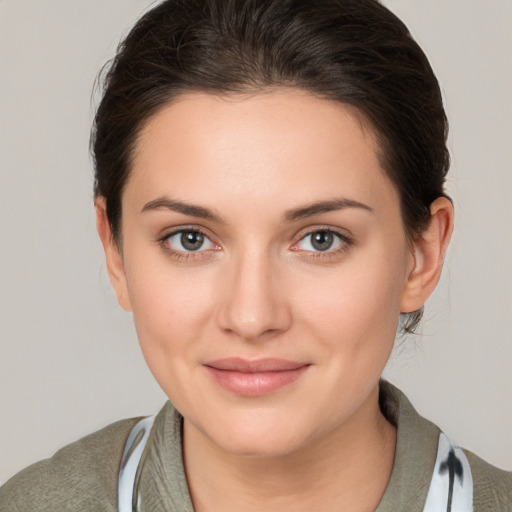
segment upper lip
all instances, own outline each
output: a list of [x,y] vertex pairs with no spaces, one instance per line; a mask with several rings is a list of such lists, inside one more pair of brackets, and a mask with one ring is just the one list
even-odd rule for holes
[[236,357],[230,357],[207,362],[204,365],[218,370],[241,372],[239,373],[250,373],[271,372],[288,371],[294,370],[309,365],[307,363],[275,358],[265,358],[252,360]]

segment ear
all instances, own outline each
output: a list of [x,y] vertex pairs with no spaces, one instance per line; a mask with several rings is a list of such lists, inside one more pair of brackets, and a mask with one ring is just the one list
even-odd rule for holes
[[435,288],[437,284],[441,274],[445,253],[453,231],[453,205],[449,199],[440,197],[431,204],[431,217],[428,227],[419,235],[413,239],[411,250],[413,261],[402,293],[401,312],[406,313],[416,311],[422,307]]
[[97,230],[103,245],[109,277],[117,295],[118,302],[123,309],[127,311],[131,311],[131,306],[129,298],[127,283],[122,254],[121,249],[114,239],[106,210],[106,202],[105,198],[101,196],[95,199],[96,220]]

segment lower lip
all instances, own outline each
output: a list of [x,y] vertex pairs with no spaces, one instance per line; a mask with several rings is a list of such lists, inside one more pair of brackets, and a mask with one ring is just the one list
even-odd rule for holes
[[221,387],[229,391],[242,396],[253,397],[262,396],[276,391],[296,381],[307,369],[309,365],[305,365],[296,369],[279,371],[264,372],[246,373],[228,370],[221,370],[208,366],[205,367],[209,373]]

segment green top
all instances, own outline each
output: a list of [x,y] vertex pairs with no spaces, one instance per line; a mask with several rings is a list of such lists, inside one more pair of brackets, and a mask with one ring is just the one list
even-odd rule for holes
[[[117,512],[117,484],[118,470],[125,442],[130,431],[139,418],[115,423],[60,450],[51,458],[37,463],[19,473],[0,488],[0,512],[31,512],[48,511],[73,512],[94,511]],[[390,384],[382,381],[380,403],[384,414],[397,428],[397,443],[393,471],[385,493],[376,512],[422,512],[434,468],[440,431],[435,425],[421,417],[402,393]],[[142,511],[155,512],[194,512],[184,471],[181,445],[182,417],[168,401],[158,414],[142,459],[139,485],[142,501]],[[472,470],[474,486],[474,512],[501,512],[512,511],[512,473],[495,468],[470,452],[465,451]]]

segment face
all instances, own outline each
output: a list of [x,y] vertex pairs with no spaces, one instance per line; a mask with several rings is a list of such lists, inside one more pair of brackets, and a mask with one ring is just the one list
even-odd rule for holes
[[347,107],[294,90],[278,90],[263,94],[225,98],[204,94],[185,94],[151,118],[142,131],[135,150],[133,168],[122,198],[122,249],[113,280],[122,306],[132,311],[143,353],[156,379],[185,419],[185,423],[222,449],[237,454],[285,454],[341,430],[361,416],[375,414],[378,381],[390,353],[414,261],[401,219],[398,193],[381,168],[372,130]]

